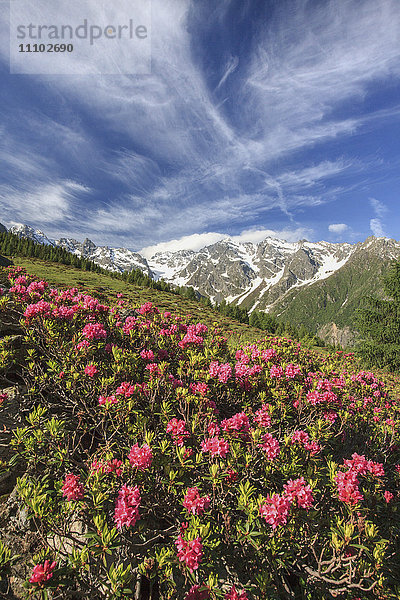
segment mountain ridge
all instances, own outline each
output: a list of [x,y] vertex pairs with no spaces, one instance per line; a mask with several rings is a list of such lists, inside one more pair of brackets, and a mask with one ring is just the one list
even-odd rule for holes
[[228,237],[198,250],[185,250],[158,252],[147,259],[137,252],[124,248],[111,248],[107,246],[98,246],[87,238],[82,242],[65,237],[55,240],[48,238],[44,232],[20,223],[10,228],[11,233],[43,243],[61,247],[83,258],[90,259],[103,268],[121,272],[138,268],[155,280],[162,279],[175,286],[191,286],[202,295],[209,297],[216,304],[223,300],[233,303],[251,312],[255,310],[269,312],[298,324],[303,324],[332,343],[354,340],[354,314],[364,296],[370,294],[380,294],[380,278],[393,259],[400,259],[400,242],[387,238],[370,236],[363,242],[354,243],[310,242],[306,240],[291,242],[268,237],[260,242],[239,242]]

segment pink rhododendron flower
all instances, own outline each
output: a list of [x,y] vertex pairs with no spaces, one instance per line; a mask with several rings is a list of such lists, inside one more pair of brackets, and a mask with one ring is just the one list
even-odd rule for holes
[[188,511],[195,515],[200,515],[209,507],[210,503],[210,497],[208,496],[200,497],[199,491],[197,487],[188,488],[183,501],[183,505]]
[[112,395],[108,396],[99,396],[99,397],[98,401],[100,405],[105,405],[109,404],[110,405],[115,404],[119,401],[118,400],[115,395]]
[[310,455],[314,455],[320,451],[321,447],[319,443],[315,441],[310,442],[308,433],[302,430],[296,430],[292,435],[291,440],[291,444],[298,443],[303,446],[306,450],[310,451]]
[[271,418],[268,411],[269,409],[269,405],[265,404],[263,404],[261,408],[262,409],[257,410],[254,417],[254,422],[261,428],[267,428],[271,427]]
[[49,560],[45,560],[44,564],[37,564],[33,569],[32,575],[29,580],[30,583],[34,583],[43,584],[49,580],[53,577],[53,572],[56,566],[56,562],[54,560],[51,564]]
[[309,442],[304,445],[305,449],[309,451],[311,455],[314,455],[321,451],[321,445],[316,441],[313,441]]
[[80,500],[84,498],[84,488],[80,481],[80,477],[77,475],[69,474],[66,475],[64,483],[62,487],[62,495],[67,498],[68,501],[76,500]]
[[123,526],[129,527],[135,524],[139,517],[139,508],[141,500],[140,491],[137,486],[134,487],[124,484],[119,492],[114,513],[114,518],[117,528],[121,530]]
[[198,568],[200,564],[202,556],[202,545],[200,536],[193,540],[187,541],[182,538],[181,534],[179,534],[177,539],[175,542],[178,552],[178,558],[181,562],[185,562],[190,571],[192,572]]
[[183,338],[179,343],[179,347],[183,349],[189,345],[202,346],[204,339],[199,334],[198,336],[199,331],[198,326],[191,325],[186,329],[186,334]]
[[208,586],[201,585],[197,584],[194,584],[190,589],[185,596],[184,600],[208,600],[210,596],[209,595],[209,590]]
[[232,374],[232,366],[228,363],[223,364],[219,365],[218,361],[213,361],[210,365],[209,372],[212,377],[218,377],[218,381],[222,383],[226,383],[231,378]]
[[129,335],[130,331],[132,331],[136,329],[137,325],[137,321],[135,317],[133,316],[128,316],[125,321],[124,325],[123,326],[123,330],[124,334]]
[[209,422],[207,426],[207,431],[210,437],[218,436],[220,432],[220,428],[218,424],[215,422]]
[[201,323],[197,323],[195,326],[195,331],[197,335],[201,335],[204,334],[208,332],[208,328],[205,324]]
[[92,377],[99,372],[96,366],[92,364],[85,366],[84,373],[87,375],[91,377]]
[[268,360],[269,362],[272,358],[276,357],[276,353],[275,349],[270,349],[263,351],[261,354],[262,359],[267,362]]
[[91,471],[98,472],[105,474],[114,473],[118,476],[122,475],[123,469],[123,461],[116,459],[112,459],[105,462],[100,462],[96,460],[93,461],[90,466]]
[[148,363],[145,368],[152,374],[157,374],[157,375],[161,374],[161,372],[158,364],[156,363]]
[[364,455],[358,455],[357,453],[353,453],[352,458],[344,460],[344,465],[348,467],[350,471],[351,470],[357,473],[362,475],[366,475],[368,471],[368,462]]
[[350,470],[346,472],[339,471],[335,477],[335,481],[337,485],[338,493],[339,500],[340,500],[350,505],[355,505],[363,499],[363,497],[359,490],[359,482],[355,471]]
[[24,285],[24,286],[28,285],[28,281],[26,276],[24,275],[19,275],[14,281],[14,285]]
[[230,363],[226,363],[219,366],[218,375],[218,381],[222,383],[227,383],[227,381],[231,378],[232,374],[232,369]]
[[296,377],[297,375],[301,374],[301,369],[299,365],[295,365],[290,363],[286,366],[285,373],[286,380],[287,379],[292,379]]
[[326,411],[323,416],[325,420],[331,423],[335,423],[336,419],[338,418],[338,414],[336,412],[332,411]]
[[136,443],[131,449],[128,458],[131,465],[143,471],[151,467],[153,456],[152,451],[149,445],[145,444],[141,447]]
[[41,300],[35,304],[28,305],[24,313],[24,315],[27,319],[41,315],[48,318],[51,314],[52,310],[50,303],[43,300]]
[[222,438],[216,437],[207,438],[201,442],[201,446],[202,452],[209,452],[212,457],[219,456],[222,458],[225,458],[229,450],[229,444]]
[[111,473],[116,472],[114,473],[118,476],[122,475],[123,467],[123,463],[121,460],[117,459],[112,459],[106,462],[106,473]]
[[258,445],[260,447],[264,450],[268,460],[273,460],[279,455],[280,449],[279,443],[277,439],[273,437],[270,433],[267,433],[262,436],[261,441]]
[[102,324],[96,323],[89,323],[83,328],[82,335],[88,340],[95,340],[106,339],[107,333]]
[[145,360],[153,361],[155,357],[154,352],[151,350],[142,350],[140,353],[141,358]]
[[224,597],[225,600],[248,600],[248,595],[244,592],[243,592],[239,594],[236,589],[235,585],[233,585],[229,592],[228,591]]
[[236,471],[232,469],[228,469],[226,472],[226,479],[229,484],[235,483],[236,482],[238,478],[238,474]]
[[48,286],[47,282],[43,281],[32,281],[27,288],[27,293],[33,296],[40,297]]
[[88,340],[84,340],[75,345],[75,350],[85,350],[89,348],[90,346]]
[[157,308],[153,306],[154,305],[150,302],[146,302],[148,303],[144,303],[138,310],[138,312],[142,315],[150,314],[159,312]]
[[273,494],[272,496],[268,495],[265,501],[260,507],[260,515],[271,525],[273,530],[275,530],[279,526],[287,523],[287,518],[291,504],[290,500],[286,495],[281,496],[277,494]]
[[369,460],[368,463],[368,470],[371,475],[379,477],[383,477],[384,475],[384,469],[382,464]]
[[331,391],[327,391],[321,392],[317,390],[314,390],[307,393],[306,397],[308,402],[314,406],[323,403],[335,403],[338,399],[336,395]]
[[297,505],[301,508],[309,509],[312,507],[314,499],[310,485],[307,484],[303,477],[295,480],[290,479],[284,486],[284,493],[287,498],[292,502],[297,501]]
[[166,432],[170,433],[176,445],[183,446],[184,440],[190,435],[186,428],[186,424],[184,420],[180,419],[172,418],[167,425]]
[[196,384],[190,384],[190,388],[193,394],[198,394],[203,397],[206,396],[209,390],[207,384],[203,382],[200,382]]
[[129,382],[123,381],[118,387],[115,392],[116,395],[121,395],[127,398],[131,397],[134,394],[135,390],[135,386]]
[[350,471],[351,470],[361,475],[365,475],[368,473],[379,477],[384,476],[384,469],[382,464],[369,460],[368,461],[364,455],[358,455],[357,453],[353,453],[352,458],[344,460],[344,465],[348,467]]
[[280,379],[282,378],[284,373],[282,367],[274,365],[270,368],[270,377],[273,378]]
[[8,394],[6,393],[1,393],[0,396],[0,407],[7,399],[8,401]]
[[304,430],[296,430],[292,435],[291,442],[292,444],[298,442],[303,445],[309,441],[309,437],[308,433],[303,431]]
[[222,429],[227,433],[233,434],[240,433],[247,433],[250,428],[249,418],[243,411],[234,415],[228,419],[224,419],[221,424]]
[[387,503],[388,503],[392,500],[394,496],[391,492],[386,490],[384,493],[384,498],[386,502]]

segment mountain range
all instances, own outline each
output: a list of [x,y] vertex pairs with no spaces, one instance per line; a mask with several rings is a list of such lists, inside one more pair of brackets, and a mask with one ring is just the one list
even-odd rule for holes
[[365,295],[381,294],[381,278],[392,260],[400,259],[400,243],[392,239],[372,237],[356,244],[300,241],[292,243],[268,237],[259,243],[240,243],[228,238],[198,250],[181,250],[174,252],[159,252],[147,259],[139,253],[125,248],[111,248],[107,246],[96,246],[89,238],[81,242],[70,238],[50,239],[43,232],[22,224],[12,226],[10,231],[18,236],[30,238],[37,242],[62,247],[77,255],[91,260],[104,268],[120,272],[139,268],[153,279],[162,279],[176,286],[191,286],[202,295],[207,296],[214,302],[228,301],[248,309],[270,312],[297,325],[303,324],[328,342],[347,346],[354,341],[356,333],[354,323],[355,313]]

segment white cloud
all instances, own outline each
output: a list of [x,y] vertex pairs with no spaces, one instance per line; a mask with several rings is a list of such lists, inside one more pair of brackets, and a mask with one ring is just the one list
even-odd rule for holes
[[231,239],[238,242],[246,242],[259,243],[268,237],[276,239],[284,240],[289,242],[293,242],[312,237],[314,232],[311,228],[303,227],[298,227],[294,229],[271,230],[273,229],[254,229],[244,230],[239,236],[231,236]]
[[[33,226],[39,228],[43,225],[52,225],[57,222],[65,222],[73,212],[73,203],[84,194],[87,194],[90,190],[84,186],[72,181],[61,181],[59,182],[40,185],[35,189],[27,188],[25,191],[17,190],[11,186],[0,186],[0,205],[2,213],[6,222],[11,222],[15,221],[25,223],[29,223]],[[52,230],[48,233],[52,234]]]
[[291,188],[302,189],[312,186],[321,181],[335,176],[351,169],[356,168],[356,161],[353,161],[340,159],[336,161],[324,161],[316,165],[299,170],[295,170],[283,173],[277,177],[278,181],[283,185],[285,185]]
[[373,208],[375,215],[379,218],[383,218],[387,211],[387,208],[385,204],[378,200],[374,198],[370,198],[369,200],[372,208]]
[[[14,183],[15,219],[22,220],[19,214],[24,206],[32,214],[27,198],[38,208],[37,189],[54,191],[54,214],[69,220],[69,226],[107,239],[107,243],[137,246],[173,238],[178,241],[190,237],[194,231],[224,231],[228,228],[268,222],[266,213],[279,208],[290,225],[298,209],[317,205],[332,199],[329,189],[322,194],[319,187],[338,184],[333,180],[363,168],[358,161],[344,157],[298,168],[298,159],[293,168],[280,168],[279,161],[314,145],[341,139],[362,127],[365,118],[358,116],[338,116],[344,101],[361,99],[367,94],[372,83],[400,74],[400,25],[398,0],[364,0],[360,3],[331,0],[316,4],[298,0],[288,3],[275,3],[276,14],[254,37],[247,57],[228,56],[215,89],[210,90],[208,73],[194,52],[190,18],[195,5],[188,0],[153,0],[152,45],[152,74],[145,77],[49,77],[38,81],[63,101],[63,107],[73,105],[78,117],[67,127],[43,116],[20,123],[42,136],[40,148],[33,158],[20,146],[4,156],[15,172],[25,167],[25,178]],[[107,192],[109,196],[89,212],[81,202],[77,215],[75,202],[50,186],[63,178],[49,152],[44,149],[53,138],[64,152],[59,161],[75,159],[74,168],[90,170],[99,167],[115,180],[129,187],[126,194]],[[99,150],[97,140],[89,137],[79,121],[80,111],[89,111],[99,130],[116,139],[121,135],[129,149],[112,153]],[[226,114],[223,102],[228,93],[234,94],[235,114]],[[228,0],[218,5],[213,16],[222,22],[229,4]],[[50,221],[52,208],[43,199],[44,214]],[[95,14],[99,6],[98,0],[90,0],[91,12]],[[378,118],[389,119],[391,115],[381,111]],[[243,3],[244,12],[251,3]],[[383,218],[375,212],[376,220]]]
[[387,212],[387,208],[385,204],[378,200],[374,198],[370,198],[369,201],[372,208],[375,214],[376,218],[370,219],[370,228],[373,233],[376,237],[384,237],[385,235],[384,230],[384,226],[382,222],[383,218]]
[[[359,122],[333,119],[331,115],[334,108],[348,98],[362,98],[367,92],[369,82],[399,73],[400,67],[398,39],[400,30],[399,7],[395,0],[363,1],[361,10],[359,4],[350,2],[339,3],[335,0],[313,5],[301,0],[296,0],[290,14],[285,3],[279,20],[273,20],[270,28],[265,29],[249,67],[247,85],[242,91],[249,120],[257,124],[258,134],[267,136],[270,131],[275,133],[279,151],[305,145],[351,131]],[[253,114],[258,114],[259,119],[255,122]]]
[[226,81],[231,74],[235,71],[238,66],[239,62],[239,60],[237,56],[233,57],[231,56],[226,65],[225,70],[225,71],[218,84],[216,89],[218,90]]
[[158,252],[176,252],[182,250],[190,250],[197,251],[204,247],[215,243],[227,237],[226,235],[214,232],[208,232],[210,233],[199,234],[195,234],[183,237],[179,239],[174,239],[169,241],[146,247],[138,252],[147,258],[150,258]]
[[337,223],[335,224],[329,224],[328,228],[330,232],[335,234],[340,235],[348,231],[350,227],[346,224],[342,223]]
[[258,243],[269,237],[294,242],[311,236],[313,232],[308,228],[302,228],[300,227],[292,230],[284,229],[279,231],[270,229],[251,229],[242,231],[239,235],[229,236],[223,233],[211,232],[200,234],[195,234],[181,237],[180,239],[174,239],[169,241],[146,247],[139,251],[142,255],[149,259],[158,252],[176,252],[182,250],[188,250],[197,251],[206,246],[211,245],[224,239],[230,239],[238,243],[246,243],[244,242]]
[[370,228],[374,236],[379,237],[385,237],[385,235],[382,224],[380,220],[376,218],[370,220]]

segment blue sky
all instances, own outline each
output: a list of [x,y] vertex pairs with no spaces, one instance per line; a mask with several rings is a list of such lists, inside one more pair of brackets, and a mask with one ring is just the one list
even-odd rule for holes
[[[51,237],[62,235],[139,250],[148,246],[161,249],[198,248],[228,235],[243,240],[258,241],[269,235],[295,240],[360,241],[372,234],[400,239],[400,4],[399,0],[196,0],[152,0],[152,74],[139,76],[9,75],[7,44],[0,45],[0,221],[7,225],[20,221],[42,229]],[[2,42],[7,36],[7,3],[0,1]]]

